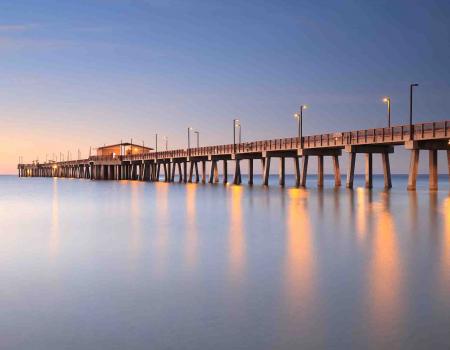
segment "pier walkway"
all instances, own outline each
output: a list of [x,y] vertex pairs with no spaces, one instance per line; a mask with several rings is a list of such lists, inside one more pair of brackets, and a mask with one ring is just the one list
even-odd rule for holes
[[279,158],[279,185],[285,186],[285,159],[292,159],[295,171],[296,186],[306,186],[309,159],[316,156],[318,163],[318,186],[323,187],[324,169],[324,157],[331,157],[333,162],[335,186],[341,186],[339,159],[343,151],[349,153],[346,182],[347,188],[353,188],[356,154],[363,154],[365,158],[365,183],[367,188],[372,188],[372,166],[374,154],[380,154],[383,166],[385,188],[392,188],[389,155],[398,146],[403,147],[410,151],[410,162],[408,184],[408,190],[415,190],[417,177],[420,151],[425,150],[429,152],[429,190],[438,190],[437,152],[441,150],[447,152],[448,167],[450,176],[450,121],[441,121],[389,127],[331,133],[309,136],[277,139],[231,144],[153,152],[130,155],[92,156],[86,159],[69,161],[26,164],[18,164],[19,176],[62,177],[84,178],[95,180],[131,180],[150,181],[219,183],[218,166],[222,164],[222,182],[228,183],[228,161],[235,162],[233,184],[241,184],[241,161],[248,161],[248,183],[252,185],[254,180],[254,160],[260,160],[262,169],[262,183],[267,186],[270,172],[271,158]]

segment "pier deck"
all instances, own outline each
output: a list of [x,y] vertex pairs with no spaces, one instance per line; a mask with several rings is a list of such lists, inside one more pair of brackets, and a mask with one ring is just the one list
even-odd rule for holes
[[[80,160],[46,163],[18,164],[19,176],[64,177],[85,178],[95,180],[123,180],[160,181],[161,171],[166,182],[203,182],[215,183],[219,182],[218,167],[222,161],[223,171],[223,181],[228,183],[228,161],[236,162],[233,183],[238,185],[241,181],[240,161],[248,161],[249,169],[249,184],[253,184],[254,159],[261,160],[263,179],[263,184],[268,186],[271,158],[280,158],[279,182],[282,187],[285,183],[285,158],[293,159],[297,186],[306,186],[306,179],[309,157],[317,157],[318,165],[318,187],[323,186],[323,163],[326,156],[332,157],[335,179],[335,186],[341,186],[339,159],[343,151],[349,153],[346,186],[352,189],[356,157],[358,153],[365,155],[366,188],[372,188],[372,168],[373,154],[380,154],[383,165],[385,188],[391,188],[391,178],[389,156],[399,146],[411,151],[408,185],[408,190],[415,190],[420,150],[429,151],[429,190],[436,190],[438,186],[437,177],[437,151],[442,150],[447,151],[448,166],[450,172],[450,121],[440,121],[397,126],[313,135],[302,137],[286,138],[173,150],[158,152],[149,152],[131,155],[95,156]],[[209,174],[205,171],[209,163]],[[300,159],[303,163],[300,169]]]

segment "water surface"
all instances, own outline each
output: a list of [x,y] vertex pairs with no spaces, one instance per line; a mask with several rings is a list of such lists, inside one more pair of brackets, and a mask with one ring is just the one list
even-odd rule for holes
[[333,189],[331,178],[327,178],[325,190],[316,190],[312,177],[310,189],[249,186],[177,184],[4,177],[0,181],[0,349],[268,349],[333,348],[450,349],[450,201],[447,177],[440,178],[440,192],[427,191],[427,178],[419,177],[418,192],[406,192],[406,177],[394,177],[392,191],[382,191],[382,178],[376,177],[374,191],[362,189],[362,177],[357,177],[355,190]]

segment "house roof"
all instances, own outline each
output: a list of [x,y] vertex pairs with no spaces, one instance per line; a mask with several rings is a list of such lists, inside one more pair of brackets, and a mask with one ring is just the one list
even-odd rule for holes
[[149,150],[153,150],[153,148],[148,147],[137,144],[127,143],[129,142],[123,142],[125,143],[120,143],[116,144],[101,146],[103,147],[98,147],[97,150],[105,149],[113,147],[124,146],[133,146],[140,149]]

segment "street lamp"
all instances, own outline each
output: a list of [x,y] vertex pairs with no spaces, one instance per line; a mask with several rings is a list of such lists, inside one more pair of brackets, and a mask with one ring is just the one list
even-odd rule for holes
[[413,88],[418,86],[417,82],[413,84],[410,84],[410,114],[409,118],[410,136],[410,140],[414,139],[413,138],[413,134],[414,134],[412,118],[413,114]]
[[384,103],[387,104],[388,114],[388,126],[390,129],[391,125],[391,101],[390,97],[384,97],[383,100]]
[[240,123],[239,119],[233,119],[233,146],[234,154],[236,151],[236,127],[239,127],[240,129]]
[[155,153],[159,152],[158,151],[158,135],[159,134],[155,133]]
[[197,148],[199,148],[199,131],[194,131],[195,135],[196,133]]
[[308,108],[307,105],[301,105],[300,108],[300,112],[295,113],[294,116],[298,121],[298,136],[300,144],[300,148],[303,148],[303,143],[302,128],[303,114],[303,110]]
[[192,130],[193,132],[193,128],[192,127],[188,127],[187,133],[188,139],[188,156],[190,153],[190,134]]

